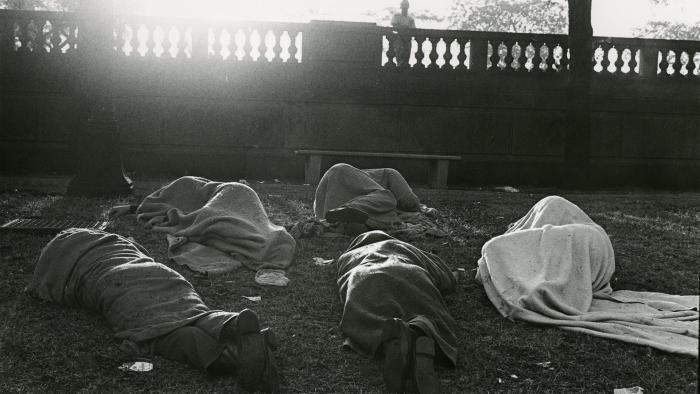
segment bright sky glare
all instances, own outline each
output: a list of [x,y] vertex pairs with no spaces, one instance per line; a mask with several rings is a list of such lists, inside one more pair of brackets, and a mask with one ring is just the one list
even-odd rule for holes
[[[378,22],[376,15],[389,6],[397,8],[401,0],[229,0],[144,0],[139,11],[143,14],[198,18],[216,18],[259,21],[304,22],[311,20],[339,20],[365,22]],[[700,0],[670,0],[668,6],[651,6],[647,0],[593,0],[592,22],[595,35],[627,37],[632,36],[633,28],[643,26],[647,21],[654,20],[689,23],[693,23],[700,20]],[[422,10],[427,9],[440,16],[448,16],[453,0],[411,0],[411,10]],[[447,21],[428,24],[419,22],[417,27],[442,29],[447,28]]]

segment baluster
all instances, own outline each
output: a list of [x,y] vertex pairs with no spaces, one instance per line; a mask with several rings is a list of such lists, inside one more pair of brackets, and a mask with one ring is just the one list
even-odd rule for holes
[[18,21],[17,24],[16,34],[15,35],[20,45],[16,51],[19,53],[28,53],[29,51],[28,41],[27,30],[28,21]]
[[686,66],[687,70],[687,76],[690,77],[696,75],[696,65],[694,61],[693,60],[694,55],[694,51],[690,50],[688,52],[688,62]]
[[562,50],[562,54],[560,62],[561,67],[561,71],[565,72],[569,70],[570,61],[569,56],[569,50],[568,46],[563,45],[565,46],[561,46]]
[[187,58],[187,46],[188,42],[187,37],[187,27],[183,24],[178,24],[173,27],[178,31],[177,36],[180,38],[176,41],[175,48],[176,52],[175,57],[177,59],[183,59]]
[[500,57],[499,50],[500,43],[494,42],[489,41],[491,48],[491,54],[489,58],[489,64],[492,66],[488,69],[492,72],[498,71],[500,70],[498,66],[500,61]]
[[503,66],[504,64],[503,70],[507,72],[513,71],[515,70],[512,66],[513,61],[514,57],[512,53],[514,45],[514,40],[506,40],[502,42],[505,46],[505,55],[503,58]]
[[261,50],[261,46],[263,46],[263,39],[258,29],[253,29],[250,34],[249,42],[251,46],[250,55],[252,60],[257,62],[261,60],[260,58],[265,54]]
[[396,37],[393,32],[383,37],[387,40],[387,49],[386,53],[387,61],[384,66],[390,68],[395,68],[397,64],[393,61],[396,57],[395,44]]
[[276,43],[276,35],[272,29],[267,29],[262,37],[262,47],[265,52],[260,54],[264,58],[263,62],[269,63],[273,61],[274,57],[274,53],[273,48]]
[[423,44],[427,37],[423,36],[415,36],[415,38],[417,45],[417,50],[415,55],[416,61],[416,65],[415,63],[414,68],[420,69],[424,69],[426,67],[423,63],[423,59],[425,58],[425,54],[423,50]]
[[274,44],[272,48],[273,54],[272,63],[282,63],[282,58],[281,56],[282,52],[282,48],[281,43],[284,30],[273,30],[274,40],[275,40]]
[[209,44],[208,47],[212,48],[209,52],[210,56],[211,57],[218,60],[222,59],[223,44],[221,40],[223,36],[224,27],[212,27],[210,31],[211,36],[209,39]]
[[[457,70],[463,70],[467,68],[465,63],[467,59],[467,51],[466,46],[469,40],[465,38],[458,38],[456,39],[458,46],[458,50],[456,58],[458,62],[455,68]],[[471,43],[470,46],[471,49]]]
[[616,74],[623,74],[622,69],[622,68],[625,64],[625,62],[623,58],[624,50],[625,50],[624,46],[620,46],[621,50],[616,48],[617,52],[617,58],[614,64],[616,68]]
[[290,45],[288,51],[290,55],[288,62],[295,63],[299,63],[299,59],[297,59],[296,55],[299,49],[297,48],[296,41],[297,36],[300,32],[291,30],[289,32],[290,41]]
[[55,21],[52,25],[52,29],[50,37],[51,49],[52,54],[57,55],[62,55],[62,41],[61,33],[65,25],[62,21]]
[[603,51],[603,55],[601,61],[601,66],[602,68],[601,73],[604,73],[609,72],[610,61],[609,57],[610,49],[611,48],[609,44],[605,43],[600,46],[601,47]]
[[519,64],[518,71],[523,72],[527,72],[526,64],[528,59],[527,56],[527,48],[529,44],[529,40],[520,40],[522,41],[518,42],[518,46],[520,47],[520,51],[518,55],[517,59],[513,59]]
[[533,52],[532,63],[532,70],[530,71],[539,72],[537,73],[542,72],[540,65],[542,61],[541,53],[540,53],[542,45],[542,42],[535,40],[532,41],[533,48],[534,54]]
[[682,57],[683,51],[681,50],[675,50],[675,61],[672,66],[675,72],[674,73],[675,76],[682,76],[682,74],[680,73],[683,66],[682,61]]
[[453,58],[452,49],[452,44],[456,41],[454,40],[456,39],[447,37],[443,41],[445,44],[445,51],[443,55],[443,58],[445,62],[442,67],[443,69],[452,70],[454,69],[453,64],[452,66],[451,62]]
[[156,57],[156,52],[155,29],[155,25],[150,26],[146,25],[146,39],[145,43],[146,49],[146,56],[151,55],[149,56]]
[[249,62],[253,60],[252,55],[252,45],[251,41],[252,33],[252,29],[248,28],[249,29],[244,29],[242,30],[245,38],[242,49],[244,54],[242,60],[243,61]]
[[668,57],[669,51],[664,49],[659,49],[660,59],[658,63],[658,68],[659,66],[658,72],[661,76],[665,77],[669,76],[668,71],[669,62],[668,61]]
[[556,69],[554,65],[555,64],[554,51],[555,47],[556,49],[556,45],[552,45],[551,47],[547,47],[548,51],[548,55],[545,63],[547,66],[546,70],[552,72],[556,72]]
[[76,21],[72,27],[70,41],[72,50],[78,50],[79,44],[79,40],[80,30],[77,22]]
[[431,69],[435,69],[439,68],[437,64],[438,55],[437,50],[437,45],[439,41],[439,39],[428,37],[427,36],[427,40],[431,47],[430,51],[428,54],[429,63],[426,68]]
[[623,60],[623,64],[621,67],[621,71],[625,74],[630,75],[634,74],[634,66],[632,63],[634,60],[634,56],[632,56],[633,52],[632,53],[632,48],[625,48],[622,52],[622,56],[619,57]]

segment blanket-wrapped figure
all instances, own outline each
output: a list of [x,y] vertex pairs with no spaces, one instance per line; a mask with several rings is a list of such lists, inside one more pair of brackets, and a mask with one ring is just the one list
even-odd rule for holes
[[370,169],[362,170],[345,163],[340,163],[334,165],[325,172],[316,189],[314,203],[314,211],[317,219],[325,219],[330,222],[341,222],[366,224],[370,229],[389,230],[398,222],[419,220],[421,212],[434,214],[434,210],[423,205],[401,174],[397,171],[390,168]]
[[613,291],[610,281],[615,270],[614,252],[610,239],[603,228],[597,224],[580,208],[562,197],[550,196],[539,201],[526,215],[511,226],[506,233],[490,240],[482,247],[482,256],[478,263],[477,279],[481,281],[490,300],[502,315],[511,319],[556,326],[564,329],[656,348],[668,352],[698,357],[698,296],[685,296],[621,290]]
[[457,355],[455,330],[456,324],[446,308],[441,294],[454,290],[456,279],[445,263],[437,256],[423,251],[408,243],[396,239],[378,230],[361,234],[350,245],[346,252],[337,258],[338,276],[337,282],[343,309],[340,331],[346,337],[345,346],[369,358],[383,359],[383,375],[387,390],[391,392],[403,392],[411,388],[420,393],[439,392],[439,382],[435,374],[433,361],[455,367]]
[[266,269],[285,269],[291,264],[295,250],[295,240],[284,228],[271,222],[256,192],[248,186],[238,182],[216,182],[198,177],[186,176],[176,180],[147,196],[137,209],[137,220],[149,230],[167,233],[169,258],[198,272],[219,273],[231,271],[243,265],[253,270]]
[[277,375],[271,348],[276,347],[276,341],[270,329],[261,330],[257,315],[247,308],[239,313],[210,309],[186,279],[177,272],[162,264],[153,261],[142,246],[119,235],[88,229],[69,229],[60,233],[45,246],[38,260],[28,290],[33,295],[43,300],[62,305],[83,307],[101,314],[115,333],[115,337],[123,341],[121,348],[137,356],[155,354],[190,365],[203,371],[236,374],[242,386],[250,390],[277,391]]

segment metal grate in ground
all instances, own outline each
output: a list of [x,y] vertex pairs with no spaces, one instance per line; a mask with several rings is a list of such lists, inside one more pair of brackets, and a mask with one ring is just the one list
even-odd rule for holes
[[107,221],[82,220],[58,220],[31,218],[18,218],[10,221],[0,226],[0,231],[16,231],[39,232],[48,232],[46,233],[58,232],[70,228],[88,228],[92,229],[103,230],[107,227],[108,223]]

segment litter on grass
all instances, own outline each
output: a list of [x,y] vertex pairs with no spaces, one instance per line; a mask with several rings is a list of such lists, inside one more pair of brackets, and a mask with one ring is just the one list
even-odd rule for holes
[[325,266],[330,264],[333,263],[333,259],[324,259],[320,257],[313,257],[313,263],[318,266]]
[[118,368],[123,371],[140,372],[147,372],[153,370],[153,363],[146,361],[136,361],[124,363]]
[[255,279],[256,283],[261,285],[284,286],[288,286],[289,280],[286,276],[284,270],[274,269],[261,269],[256,272]]
[[261,296],[241,296],[241,297],[249,300],[255,302],[260,302],[261,300]]
[[612,394],[641,394],[645,391],[642,387],[638,386],[633,386],[635,387],[627,388],[618,388],[614,389],[614,393]]

